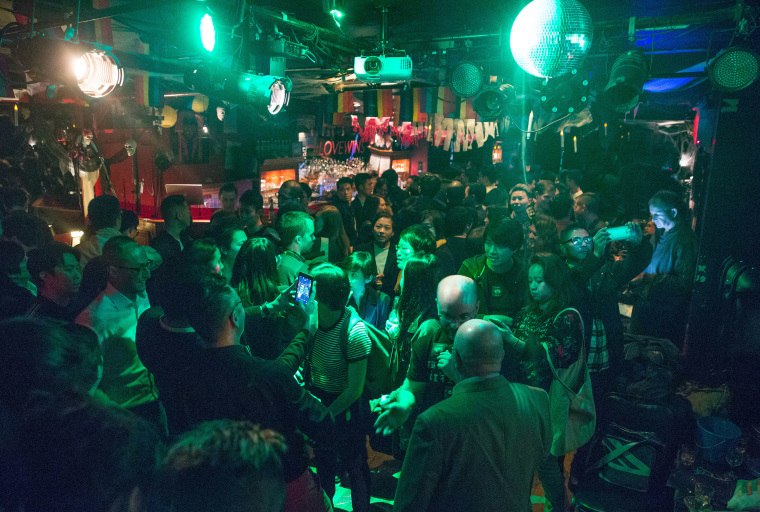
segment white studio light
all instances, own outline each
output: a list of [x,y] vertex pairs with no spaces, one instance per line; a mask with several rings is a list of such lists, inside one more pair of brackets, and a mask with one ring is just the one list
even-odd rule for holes
[[74,64],[74,70],[78,85],[81,91],[88,96],[95,98],[99,98],[104,97],[112,92],[117,87],[122,85],[124,80],[124,71],[118,61],[114,56],[99,50],[91,50],[77,59]]

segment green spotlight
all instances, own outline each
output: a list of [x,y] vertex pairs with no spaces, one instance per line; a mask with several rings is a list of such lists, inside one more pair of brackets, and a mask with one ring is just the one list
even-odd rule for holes
[[212,18],[209,14],[205,14],[201,19],[200,24],[200,37],[203,48],[209,52],[213,52],[216,42],[216,32]]

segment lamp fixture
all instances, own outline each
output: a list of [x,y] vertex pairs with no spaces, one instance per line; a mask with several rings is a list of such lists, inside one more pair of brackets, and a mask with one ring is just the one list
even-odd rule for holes
[[109,94],[124,83],[124,70],[110,47],[93,43],[78,42],[42,37],[35,37],[23,40],[14,48],[14,54],[32,76],[59,84],[78,87],[82,93],[93,98],[101,98]]
[[188,69],[184,76],[185,85],[191,89],[227,102],[253,105],[264,109],[273,115],[279,113],[288,105],[293,84],[289,78],[266,75],[259,75],[203,66],[201,67]]
[[713,59],[708,68],[708,74],[712,84],[716,89],[726,92],[736,92],[749,86],[757,80],[760,75],[760,57],[756,52],[741,46],[733,46],[721,52]]
[[649,71],[646,57],[641,51],[631,50],[619,56],[613,64],[609,81],[602,95],[602,99],[608,107],[617,112],[625,112],[634,108],[638,103],[644,84],[647,80]]

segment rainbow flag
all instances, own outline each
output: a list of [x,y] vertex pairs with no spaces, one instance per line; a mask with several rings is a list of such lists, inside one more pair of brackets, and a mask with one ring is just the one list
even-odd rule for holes
[[394,99],[393,90],[389,89],[381,89],[376,91],[377,95],[377,103],[378,117],[393,117],[394,105]]
[[[159,108],[163,106],[163,95],[161,89],[160,79],[155,77],[151,78],[149,72],[145,71],[135,71],[134,78],[135,92],[135,96],[137,104],[145,106],[149,106]],[[135,52],[149,55],[149,45],[141,43],[138,38],[135,42]]]

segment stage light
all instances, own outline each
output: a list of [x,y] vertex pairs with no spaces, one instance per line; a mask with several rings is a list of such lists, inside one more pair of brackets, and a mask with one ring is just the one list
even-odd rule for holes
[[189,69],[184,76],[185,85],[194,90],[230,103],[248,104],[264,108],[271,114],[277,114],[288,105],[292,88],[292,83],[289,78],[266,75],[256,75],[234,71],[218,69],[214,70],[206,66],[193,69]]
[[473,110],[481,117],[482,121],[487,122],[499,120],[505,116],[510,103],[510,98],[508,94],[496,87],[487,87],[480,92],[473,100]]
[[118,60],[112,53],[112,48],[95,43],[77,42],[45,37],[35,37],[20,41],[13,49],[13,54],[24,67],[25,71],[34,79],[72,87],[77,87],[85,94],[94,98],[104,97],[123,84],[124,78],[124,71]]
[[83,93],[94,98],[101,98],[111,93],[118,86],[122,86],[124,79],[124,71],[116,58],[112,55],[104,51],[92,50],[79,57],[74,64],[74,69],[78,86]]
[[479,92],[483,85],[484,81],[482,69],[475,63],[468,61],[460,61],[450,69],[448,79],[449,87],[456,96],[462,98],[472,97]]
[[216,33],[212,17],[208,14],[204,14],[200,21],[200,35],[201,43],[204,49],[209,52],[213,52],[216,44]]
[[712,84],[716,89],[726,92],[733,92],[741,90],[751,85],[760,75],[760,58],[757,53],[746,48],[738,46],[729,48],[721,52],[713,59],[708,68],[708,74]]
[[593,35],[593,27],[591,18],[587,10],[576,0],[534,0],[519,13],[511,29],[510,44],[513,56],[518,65],[525,71],[533,76],[550,78],[560,76],[580,67],[591,46]]
[[646,58],[642,52],[632,50],[626,52],[617,58],[612,67],[609,81],[602,95],[602,99],[607,106],[617,112],[627,112],[637,105],[648,75],[648,66]]
[[582,110],[588,101],[589,97],[589,84],[588,73],[580,72],[574,69],[569,75],[553,79],[545,79],[542,84],[540,100],[541,107],[547,112],[552,113],[573,113]]

